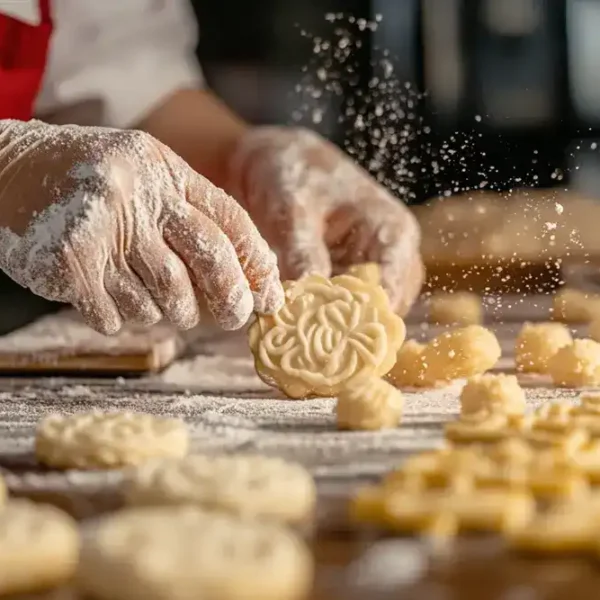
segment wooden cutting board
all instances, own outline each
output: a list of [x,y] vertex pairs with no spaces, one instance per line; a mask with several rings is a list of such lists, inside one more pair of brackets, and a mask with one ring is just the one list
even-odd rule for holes
[[161,323],[149,328],[138,326],[126,326],[115,336],[105,336],[94,331],[86,325],[75,311],[67,310],[45,316],[26,326],[0,338],[0,372],[5,374],[34,373],[46,374],[55,373],[115,374],[134,374],[159,371],[171,363],[180,353],[184,346],[183,337],[170,325]]

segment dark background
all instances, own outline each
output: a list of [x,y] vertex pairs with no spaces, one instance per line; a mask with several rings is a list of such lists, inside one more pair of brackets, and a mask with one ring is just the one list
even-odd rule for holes
[[[502,190],[525,186],[546,187],[570,185],[594,196],[600,188],[600,165],[593,145],[600,129],[600,102],[587,101],[587,111],[582,109],[586,95],[576,84],[575,73],[592,85],[600,76],[600,58],[586,61],[573,52],[577,44],[591,48],[600,28],[600,0],[192,0],[200,25],[201,36],[198,51],[209,85],[243,116],[253,123],[301,124],[315,128],[347,150],[407,204],[419,203],[433,196],[480,188]],[[0,282],[0,332],[17,327],[49,309],[49,305],[3,278]],[[585,9],[583,18],[573,19],[574,10]],[[452,82],[452,73],[460,73],[460,85]],[[344,14],[332,22],[327,13]],[[325,81],[318,75],[326,69]]]

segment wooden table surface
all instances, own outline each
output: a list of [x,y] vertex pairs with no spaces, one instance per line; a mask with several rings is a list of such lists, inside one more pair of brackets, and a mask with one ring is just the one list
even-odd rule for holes
[[[354,489],[368,481],[367,479],[346,481],[337,485],[330,481],[318,481],[320,494],[318,513],[314,530],[307,534],[307,539],[314,551],[317,567],[315,587],[310,600],[377,600],[381,599],[450,600],[585,600],[600,597],[600,541],[597,561],[584,559],[536,560],[507,553],[498,537],[491,536],[461,538],[451,547],[434,552],[425,540],[394,537],[366,528],[351,527],[345,517],[348,501]],[[28,490],[22,493],[36,500],[54,503],[83,520],[119,507],[119,498],[111,491],[98,490],[92,494],[82,493],[76,497],[69,493]],[[35,380],[16,380],[0,379],[0,392],[18,395],[18,389],[41,384]],[[0,468],[15,476],[23,469],[31,469],[31,462],[20,463],[13,455],[9,461],[0,452]],[[62,592],[27,596],[27,600],[76,600],[69,590]],[[102,386],[113,395],[121,394],[125,397],[132,392],[130,387],[104,380]],[[81,386],[88,381],[63,379],[61,385]]]

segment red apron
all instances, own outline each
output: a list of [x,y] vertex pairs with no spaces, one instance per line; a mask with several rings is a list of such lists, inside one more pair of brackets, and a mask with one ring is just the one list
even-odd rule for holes
[[41,24],[33,26],[4,15],[0,14],[0,119],[9,119],[28,120],[32,117],[34,104],[40,88],[45,70],[52,27],[50,12],[50,0],[40,0]]

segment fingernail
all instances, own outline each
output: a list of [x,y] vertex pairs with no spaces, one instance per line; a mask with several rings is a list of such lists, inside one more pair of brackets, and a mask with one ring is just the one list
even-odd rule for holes
[[230,331],[239,329],[245,325],[253,311],[254,302],[252,294],[247,287],[240,291],[234,290],[232,296],[239,296],[236,298],[232,297],[225,303],[221,305],[214,310],[212,306],[210,307],[214,317],[223,330]]

